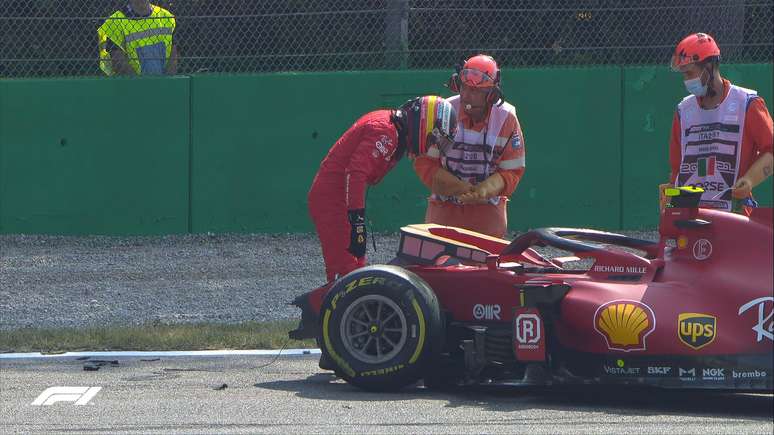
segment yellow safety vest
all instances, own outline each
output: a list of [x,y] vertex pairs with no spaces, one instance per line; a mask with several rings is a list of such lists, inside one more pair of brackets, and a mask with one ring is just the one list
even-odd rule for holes
[[110,53],[107,49],[107,41],[111,41],[125,52],[131,66],[137,74],[164,74],[167,62],[172,54],[173,35],[176,24],[174,16],[168,11],[156,5],[151,5],[152,9],[151,15],[147,17],[134,18],[128,17],[120,10],[112,14],[98,29],[100,57],[100,69],[108,76],[114,75]]

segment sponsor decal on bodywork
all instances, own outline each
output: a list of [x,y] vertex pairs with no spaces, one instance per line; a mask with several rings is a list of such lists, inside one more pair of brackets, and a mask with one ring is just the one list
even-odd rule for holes
[[[774,341],[774,320],[772,319],[774,316],[774,297],[768,296],[755,299],[743,305],[739,308],[738,315],[742,316],[746,312],[752,308],[757,306],[757,311],[758,315],[757,322],[751,329],[756,333],[756,341],[760,342],[765,338],[771,341]],[[767,307],[769,311],[765,311]]]
[[709,240],[705,239],[698,239],[693,246],[693,255],[695,259],[700,261],[708,259],[711,256],[713,248],[712,244]]
[[625,360],[619,359],[613,364],[604,364],[602,368],[606,375],[623,376],[640,376],[642,370],[638,367],[626,367]]
[[615,300],[602,305],[596,310],[593,321],[595,330],[605,338],[608,349],[622,351],[640,351],[646,349],[646,337],[655,330],[656,319],[652,309],[642,302],[631,300]]
[[678,317],[678,336],[682,343],[696,350],[703,348],[713,342],[717,333],[717,321],[716,317],[710,315],[697,313],[681,313]]
[[671,373],[672,367],[666,366],[648,366],[647,371],[648,375],[655,376],[667,376],[671,375]]
[[723,381],[725,380],[725,368],[704,368],[702,371],[702,380]]
[[473,315],[474,319],[479,320],[500,320],[501,305],[495,304],[476,304],[473,308]]
[[630,266],[608,265],[594,265],[593,270],[594,272],[609,273],[621,273],[642,274],[646,273],[646,267],[642,266]]
[[761,371],[755,370],[740,371],[732,370],[732,375],[733,379],[761,379],[767,377],[767,372],[762,370]]
[[679,377],[680,380],[685,381],[695,381],[697,377],[697,372],[696,368],[685,368],[679,367],[678,373]]
[[545,333],[542,319],[537,309],[520,307],[514,310],[513,333],[514,341],[513,339],[514,352],[517,360],[522,361],[545,361]]

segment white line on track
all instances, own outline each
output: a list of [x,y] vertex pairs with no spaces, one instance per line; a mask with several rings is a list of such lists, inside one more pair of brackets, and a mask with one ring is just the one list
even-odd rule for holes
[[216,357],[221,356],[275,356],[279,354],[286,356],[296,356],[320,354],[320,349],[286,349],[282,350],[215,350],[193,351],[114,351],[92,352],[69,352],[57,354],[25,353],[0,353],[0,360],[5,359],[38,359],[61,358],[90,357],[174,357],[193,356],[208,357],[212,356]]

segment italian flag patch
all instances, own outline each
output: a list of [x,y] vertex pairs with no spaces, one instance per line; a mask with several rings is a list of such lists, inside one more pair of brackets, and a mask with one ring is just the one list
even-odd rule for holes
[[703,177],[715,175],[716,159],[713,155],[713,157],[703,158],[698,159],[697,163],[697,167],[698,176]]

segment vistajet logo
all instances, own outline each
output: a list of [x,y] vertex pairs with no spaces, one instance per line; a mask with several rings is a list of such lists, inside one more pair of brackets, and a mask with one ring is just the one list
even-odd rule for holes
[[101,387],[50,387],[38,396],[31,404],[35,406],[51,405],[57,402],[74,402],[74,405],[86,405],[92,400],[101,389]]

